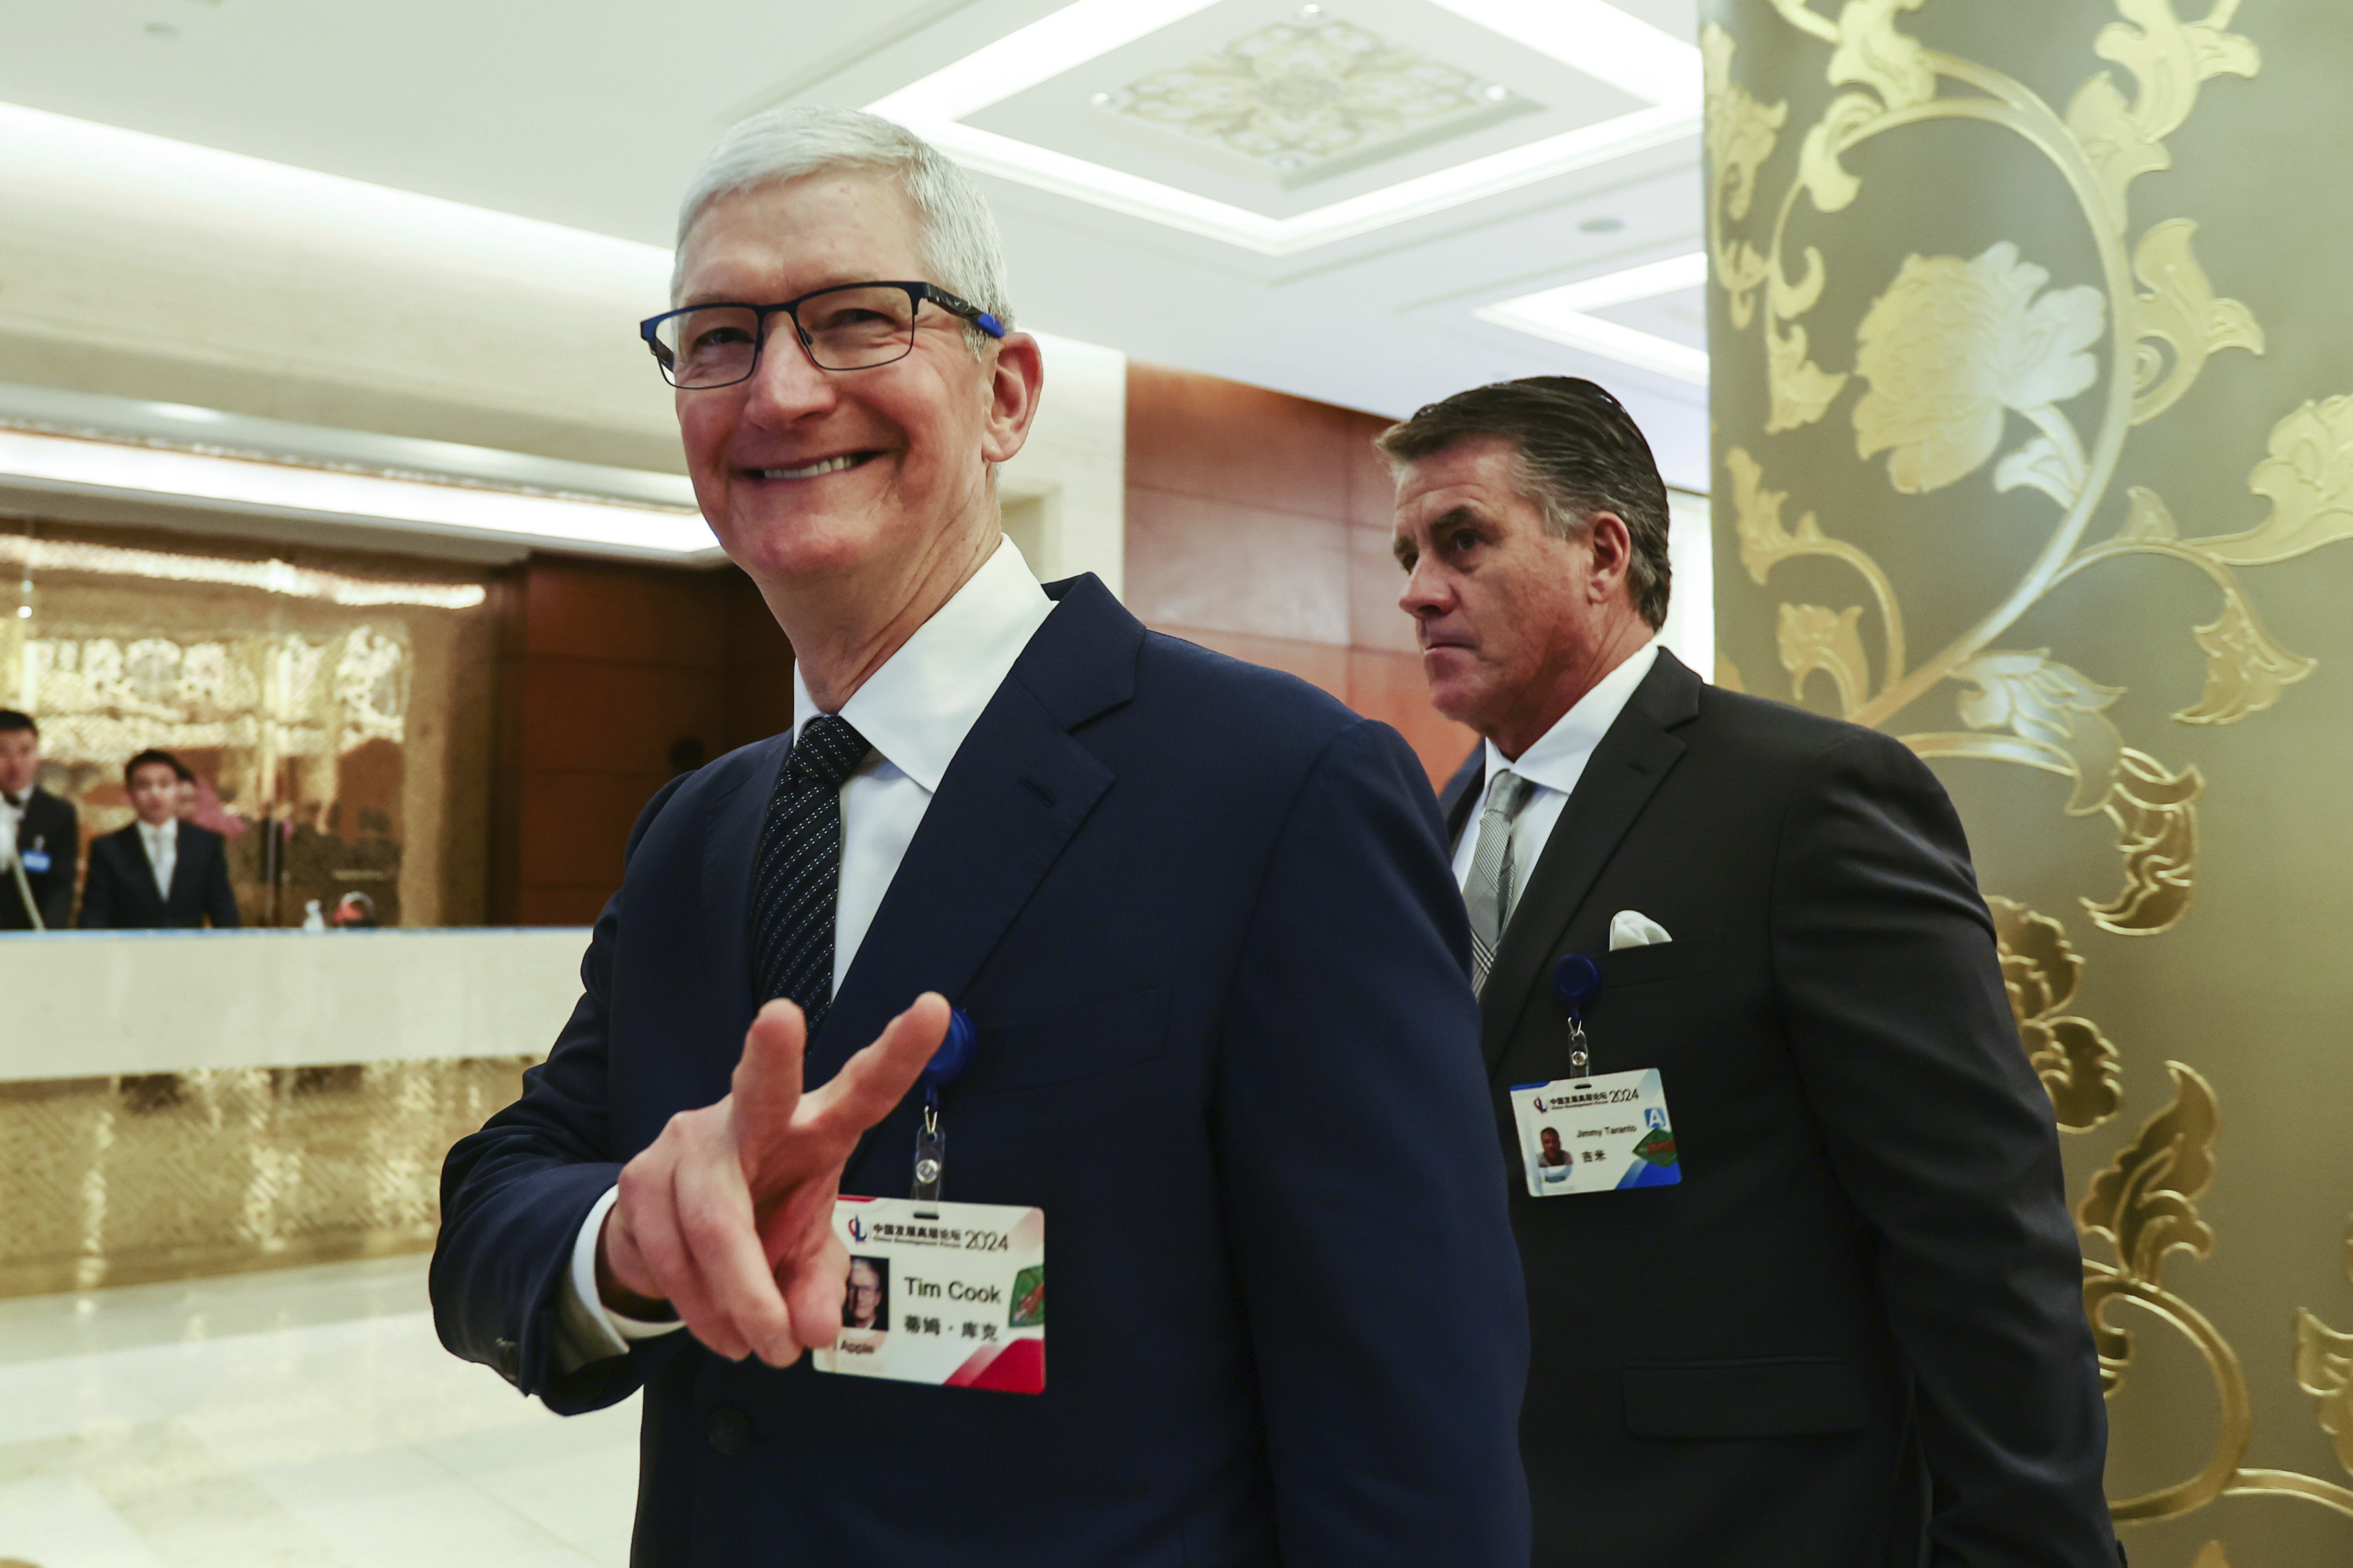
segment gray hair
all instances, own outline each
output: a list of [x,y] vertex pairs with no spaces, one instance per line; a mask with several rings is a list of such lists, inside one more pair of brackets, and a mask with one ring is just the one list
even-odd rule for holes
[[[998,231],[984,197],[967,173],[919,137],[893,122],[860,110],[787,105],[741,121],[723,136],[697,171],[681,205],[672,285],[674,305],[681,287],[686,239],[694,223],[715,201],[765,184],[843,170],[881,170],[896,174],[917,212],[921,260],[935,283],[997,318],[1009,331],[1013,324]],[[988,339],[967,322],[967,337],[977,350]]]

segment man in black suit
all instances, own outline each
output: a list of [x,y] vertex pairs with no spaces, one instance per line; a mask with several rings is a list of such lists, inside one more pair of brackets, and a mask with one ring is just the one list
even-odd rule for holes
[[0,709],[0,931],[64,929],[69,922],[79,851],[79,816],[71,804],[37,787],[39,736],[35,720],[19,710]]
[[241,922],[227,875],[224,842],[220,834],[178,818],[176,812],[182,767],[169,752],[153,749],[140,752],[125,767],[125,781],[137,820],[93,841],[80,922],[83,929],[202,929],[208,921],[216,929],[236,929]]
[[[1435,706],[1485,736],[1447,803],[1472,922],[1486,1052],[1527,1283],[1533,1352],[1522,1430],[1539,1566],[1639,1560],[1665,1568],[2114,1564],[2119,1558],[2101,1490],[2106,1426],[2050,1109],[2019,1045],[1960,824],[1935,777],[1906,748],[1875,732],[1707,686],[1654,641],[1668,598],[1667,499],[1645,440],[1616,400],[1590,382],[1548,377],[1479,388],[1423,409],[1379,441],[1398,474],[1395,538]],[[1582,1001],[1575,1032],[1555,969],[1576,954],[1562,980]],[[1567,1139],[1564,1163],[1540,1139],[1546,1125]]]
[[[794,646],[793,729],[672,779],[644,810],[583,964],[584,995],[520,1100],[450,1152],[430,1290],[444,1344],[567,1414],[644,1394],[635,1563],[1104,1564],[1125,1568],[1525,1568],[1527,1512],[1514,1442],[1526,1332],[1462,961],[1469,939],[1427,784],[1399,737],[1298,681],[1146,630],[1091,575],[1041,587],[1003,532],[994,470],[1022,448],[1043,383],[1038,342],[1011,330],[993,224],[968,174],[894,124],[848,111],[793,107],[745,121],[711,158],[684,206],[675,311],[642,327],[670,384],[702,512]],[[986,1342],[1045,1323],[1043,1261],[1011,1279],[931,1375],[850,1375],[841,1338],[853,1250],[892,1261],[886,1357],[958,1335],[935,1252],[892,1252],[880,1199],[965,1248],[1037,1212],[1053,1258],[1051,1328],[1002,1353]],[[969,1066],[912,1093],[950,1026],[950,998],[975,1027]]]

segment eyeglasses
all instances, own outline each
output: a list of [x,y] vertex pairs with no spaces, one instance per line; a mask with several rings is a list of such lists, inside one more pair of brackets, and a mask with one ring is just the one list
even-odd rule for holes
[[778,304],[710,303],[670,311],[641,321],[640,332],[670,384],[681,389],[710,389],[743,383],[756,372],[771,317],[782,313],[792,321],[797,341],[814,365],[827,371],[859,370],[893,363],[912,353],[919,310],[925,301],[969,322],[993,338],[1003,338],[1005,328],[993,315],[928,282],[881,281],[833,286]]

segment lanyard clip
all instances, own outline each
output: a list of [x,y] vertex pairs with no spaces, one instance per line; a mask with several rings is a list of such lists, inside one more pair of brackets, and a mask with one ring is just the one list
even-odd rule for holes
[[940,1125],[941,1086],[958,1078],[968,1066],[976,1046],[977,1031],[968,1015],[955,1008],[945,1037],[923,1073],[924,1099],[913,1163],[911,1199],[921,1202],[939,1202],[944,1177],[945,1135]]
[[940,1129],[938,1090],[935,1085],[927,1087],[916,1148],[911,1199],[924,1202],[938,1202],[944,1172],[944,1135]]
[[1556,994],[1567,1006],[1568,1015],[1570,1079],[1583,1079],[1590,1077],[1590,1055],[1582,1019],[1582,1008],[1595,997],[1600,986],[1599,964],[1588,954],[1573,953],[1563,956],[1553,968],[1553,984]]

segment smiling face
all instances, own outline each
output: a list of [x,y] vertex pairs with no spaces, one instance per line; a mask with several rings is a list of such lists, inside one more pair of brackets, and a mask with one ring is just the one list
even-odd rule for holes
[[[675,394],[685,452],[701,507],[729,556],[766,588],[791,592],[822,586],[833,598],[871,599],[888,616],[945,562],[994,544],[998,522],[988,468],[1019,451],[1034,408],[1038,378],[1035,342],[1013,334],[975,358],[959,320],[929,304],[919,312],[913,353],[892,364],[845,372],[818,370],[795,342],[789,320],[774,316],[755,375],[738,385]],[[683,247],[679,304],[783,301],[831,285],[874,280],[926,280],[915,208],[892,174],[850,170],[764,185],[715,201],[695,220]]]
[[1409,577],[1398,605],[1413,617],[1433,705],[1449,717],[1468,724],[1514,759],[1546,731],[1583,693],[1648,637],[1625,586],[1631,540],[1615,513],[1596,512],[1580,537],[1562,539],[1547,530],[1542,510],[1520,487],[1515,447],[1503,439],[1459,443],[1410,464],[1399,477],[1393,545]]

